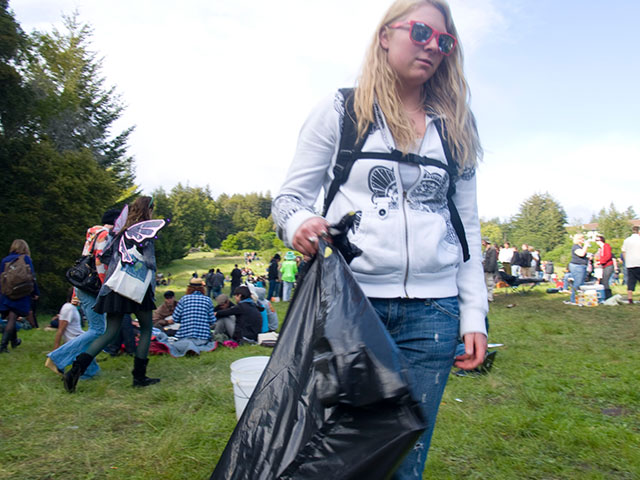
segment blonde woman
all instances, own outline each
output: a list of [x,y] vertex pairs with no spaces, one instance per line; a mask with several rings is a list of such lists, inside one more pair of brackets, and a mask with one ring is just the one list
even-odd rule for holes
[[576,293],[584,282],[586,277],[588,261],[588,252],[589,242],[585,240],[584,234],[579,233],[574,235],[573,239],[573,243],[571,251],[571,260],[569,264],[569,271],[573,279],[569,303],[576,306]]
[[[302,128],[294,159],[272,209],[280,237],[291,247],[310,257],[317,252],[317,237],[327,235],[327,225],[337,223],[349,210],[357,213],[355,231],[349,233],[349,240],[364,251],[350,263],[353,273],[411,368],[414,397],[420,401],[429,427],[394,475],[398,479],[420,479],[422,475],[441,397],[452,365],[471,370],[483,362],[487,343],[485,319],[488,308],[480,245],[480,229],[477,211],[475,166],[482,153],[473,116],[468,105],[468,91],[462,68],[462,51],[448,5],[442,0],[399,0],[392,5],[376,29],[353,98],[360,152],[345,181],[338,189],[323,218],[313,212],[320,190],[330,191],[346,114],[345,101],[351,102],[350,93],[338,92],[325,100],[311,114]],[[464,339],[465,353],[453,360],[458,336]]]

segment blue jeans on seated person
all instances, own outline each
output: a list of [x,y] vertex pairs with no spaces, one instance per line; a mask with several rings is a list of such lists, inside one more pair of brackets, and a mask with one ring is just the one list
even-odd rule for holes
[[570,300],[572,303],[576,303],[576,293],[584,282],[586,277],[587,266],[571,263],[569,265],[569,270],[573,278],[573,282],[571,290]]
[[373,306],[407,363],[414,398],[420,402],[427,424],[426,430],[399,467],[392,478],[396,480],[421,480],[440,402],[452,367],[459,334],[459,312],[457,296],[439,299],[388,299],[374,298],[370,299]]
[[[88,321],[88,330],[60,347],[47,355],[55,364],[59,369],[63,370],[69,365],[71,365],[78,355],[85,352],[88,346],[105,332],[105,315],[96,313],[93,308],[96,302],[96,296],[76,288],[76,293],[80,301]],[[100,369],[94,358],[89,366],[81,378],[87,379],[92,377],[99,373]]]

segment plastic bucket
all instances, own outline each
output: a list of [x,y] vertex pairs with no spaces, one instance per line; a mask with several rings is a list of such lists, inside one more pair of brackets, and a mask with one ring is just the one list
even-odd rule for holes
[[240,359],[231,364],[231,373],[230,378],[233,385],[236,414],[237,419],[240,418],[270,358],[267,356],[254,356]]

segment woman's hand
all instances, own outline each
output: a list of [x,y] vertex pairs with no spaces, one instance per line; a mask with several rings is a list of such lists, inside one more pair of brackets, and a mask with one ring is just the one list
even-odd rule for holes
[[487,338],[484,334],[476,332],[470,333],[464,335],[465,353],[455,358],[454,366],[455,366],[464,370],[471,370],[483,363],[487,348]]
[[292,243],[293,248],[306,256],[304,257],[312,257],[317,251],[319,237],[327,237],[329,225],[327,221],[321,217],[313,217],[304,222],[298,229],[294,235]]

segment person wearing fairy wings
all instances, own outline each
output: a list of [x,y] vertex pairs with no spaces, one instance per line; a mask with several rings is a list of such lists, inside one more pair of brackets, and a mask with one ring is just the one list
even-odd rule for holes
[[[155,308],[154,298],[156,265],[155,260],[154,240],[157,233],[165,224],[165,220],[152,220],[153,198],[149,196],[144,196],[135,200],[129,208],[125,206],[113,229],[114,236],[103,252],[100,260],[109,266],[101,289],[98,294],[94,309],[99,314],[106,314],[106,331],[87,347],[86,351],[77,356],[71,367],[64,375],[64,387],[70,393],[74,392],[79,378],[89,366],[97,354],[105,348],[118,335],[124,314],[135,314],[140,326],[140,335],[134,358],[133,387],[143,387],[159,382],[159,379],[146,377],[146,373],[152,326],[152,312]],[[145,268],[151,271],[149,284],[141,301],[135,301],[115,291],[109,285],[110,277],[125,264],[133,264],[136,250]]]

